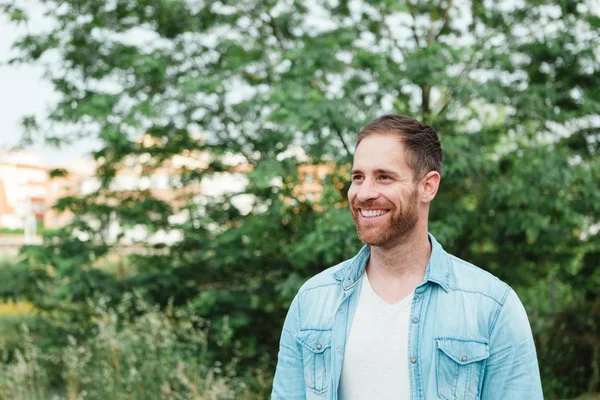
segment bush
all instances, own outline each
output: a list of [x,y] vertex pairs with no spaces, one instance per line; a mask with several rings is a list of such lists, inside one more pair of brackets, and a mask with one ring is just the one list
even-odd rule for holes
[[[23,341],[12,356],[7,350],[3,350],[3,362],[0,366],[0,399],[109,399],[232,399],[236,398],[253,399],[262,398],[257,391],[248,387],[242,378],[236,376],[236,356],[224,363],[210,363],[208,355],[207,321],[196,316],[193,308],[174,309],[170,307],[163,311],[129,295],[114,310],[101,305],[93,305],[95,333],[91,338],[81,341],[69,336],[69,344],[56,355],[48,354],[33,341],[26,324],[22,326]],[[224,324],[217,342],[223,345],[231,342],[231,330]],[[61,371],[61,380],[57,388],[53,388],[50,368]],[[133,309],[137,313],[132,319],[129,313]]]

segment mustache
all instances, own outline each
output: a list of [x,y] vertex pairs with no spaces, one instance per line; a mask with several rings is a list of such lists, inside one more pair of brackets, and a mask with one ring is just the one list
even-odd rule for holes
[[380,204],[376,201],[371,201],[363,202],[355,201],[351,204],[353,208],[378,208],[387,209],[391,208],[389,203],[381,204]]

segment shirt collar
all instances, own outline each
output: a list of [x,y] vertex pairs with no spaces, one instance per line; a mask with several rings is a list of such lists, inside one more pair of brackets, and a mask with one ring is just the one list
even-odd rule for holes
[[[428,234],[432,249],[429,261],[426,270],[423,283],[430,281],[439,285],[447,292],[449,288],[450,270],[450,262],[449,255],[429,232]],[[367,264],[370,254],[370,246],[364,245],[356,256],[349,260],[346,265],[334,273],[334,278],[340,281],[344,290],[348,290],[354,286],[359,280]]]

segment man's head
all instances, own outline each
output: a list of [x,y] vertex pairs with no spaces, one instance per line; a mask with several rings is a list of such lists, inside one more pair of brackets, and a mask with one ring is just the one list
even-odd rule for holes
[[411,118],[398,115],[385,115],[369,123],[359,134],[354,159],[352,174],[352,183],[348,193],[352,216],[356,223],[359,237],[364,243],[374,246],[391,247],[406,240],[419,226],[426,231],[429,205],[438,189],[443,158],[437,134],[432,128]]

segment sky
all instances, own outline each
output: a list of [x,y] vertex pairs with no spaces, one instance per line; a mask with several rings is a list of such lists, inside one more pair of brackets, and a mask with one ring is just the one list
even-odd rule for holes
[[[17,26],[9,21],[5,16],[0,15],[0,150],[6,150],[16,145],[22,136],[22,130],[20,125],[21,117],[32,114],[42,119],[46,112],[59,97],[53,90],[51,84],[43,79],[43,68],[26,65],[7,65],[6,61],[16,54],[11,49],[12,43],[28,29],[24,26]],[[56,166],[66,164],[89,153],[92,148],[88,143],[78,143],[67,148],[56,149],[40,144],[34,145],[31,149],[41,154],[44,164],[48,166]],[[30,23],[31,28],[44,29],[44,23],[41,17],[32,10]]]

